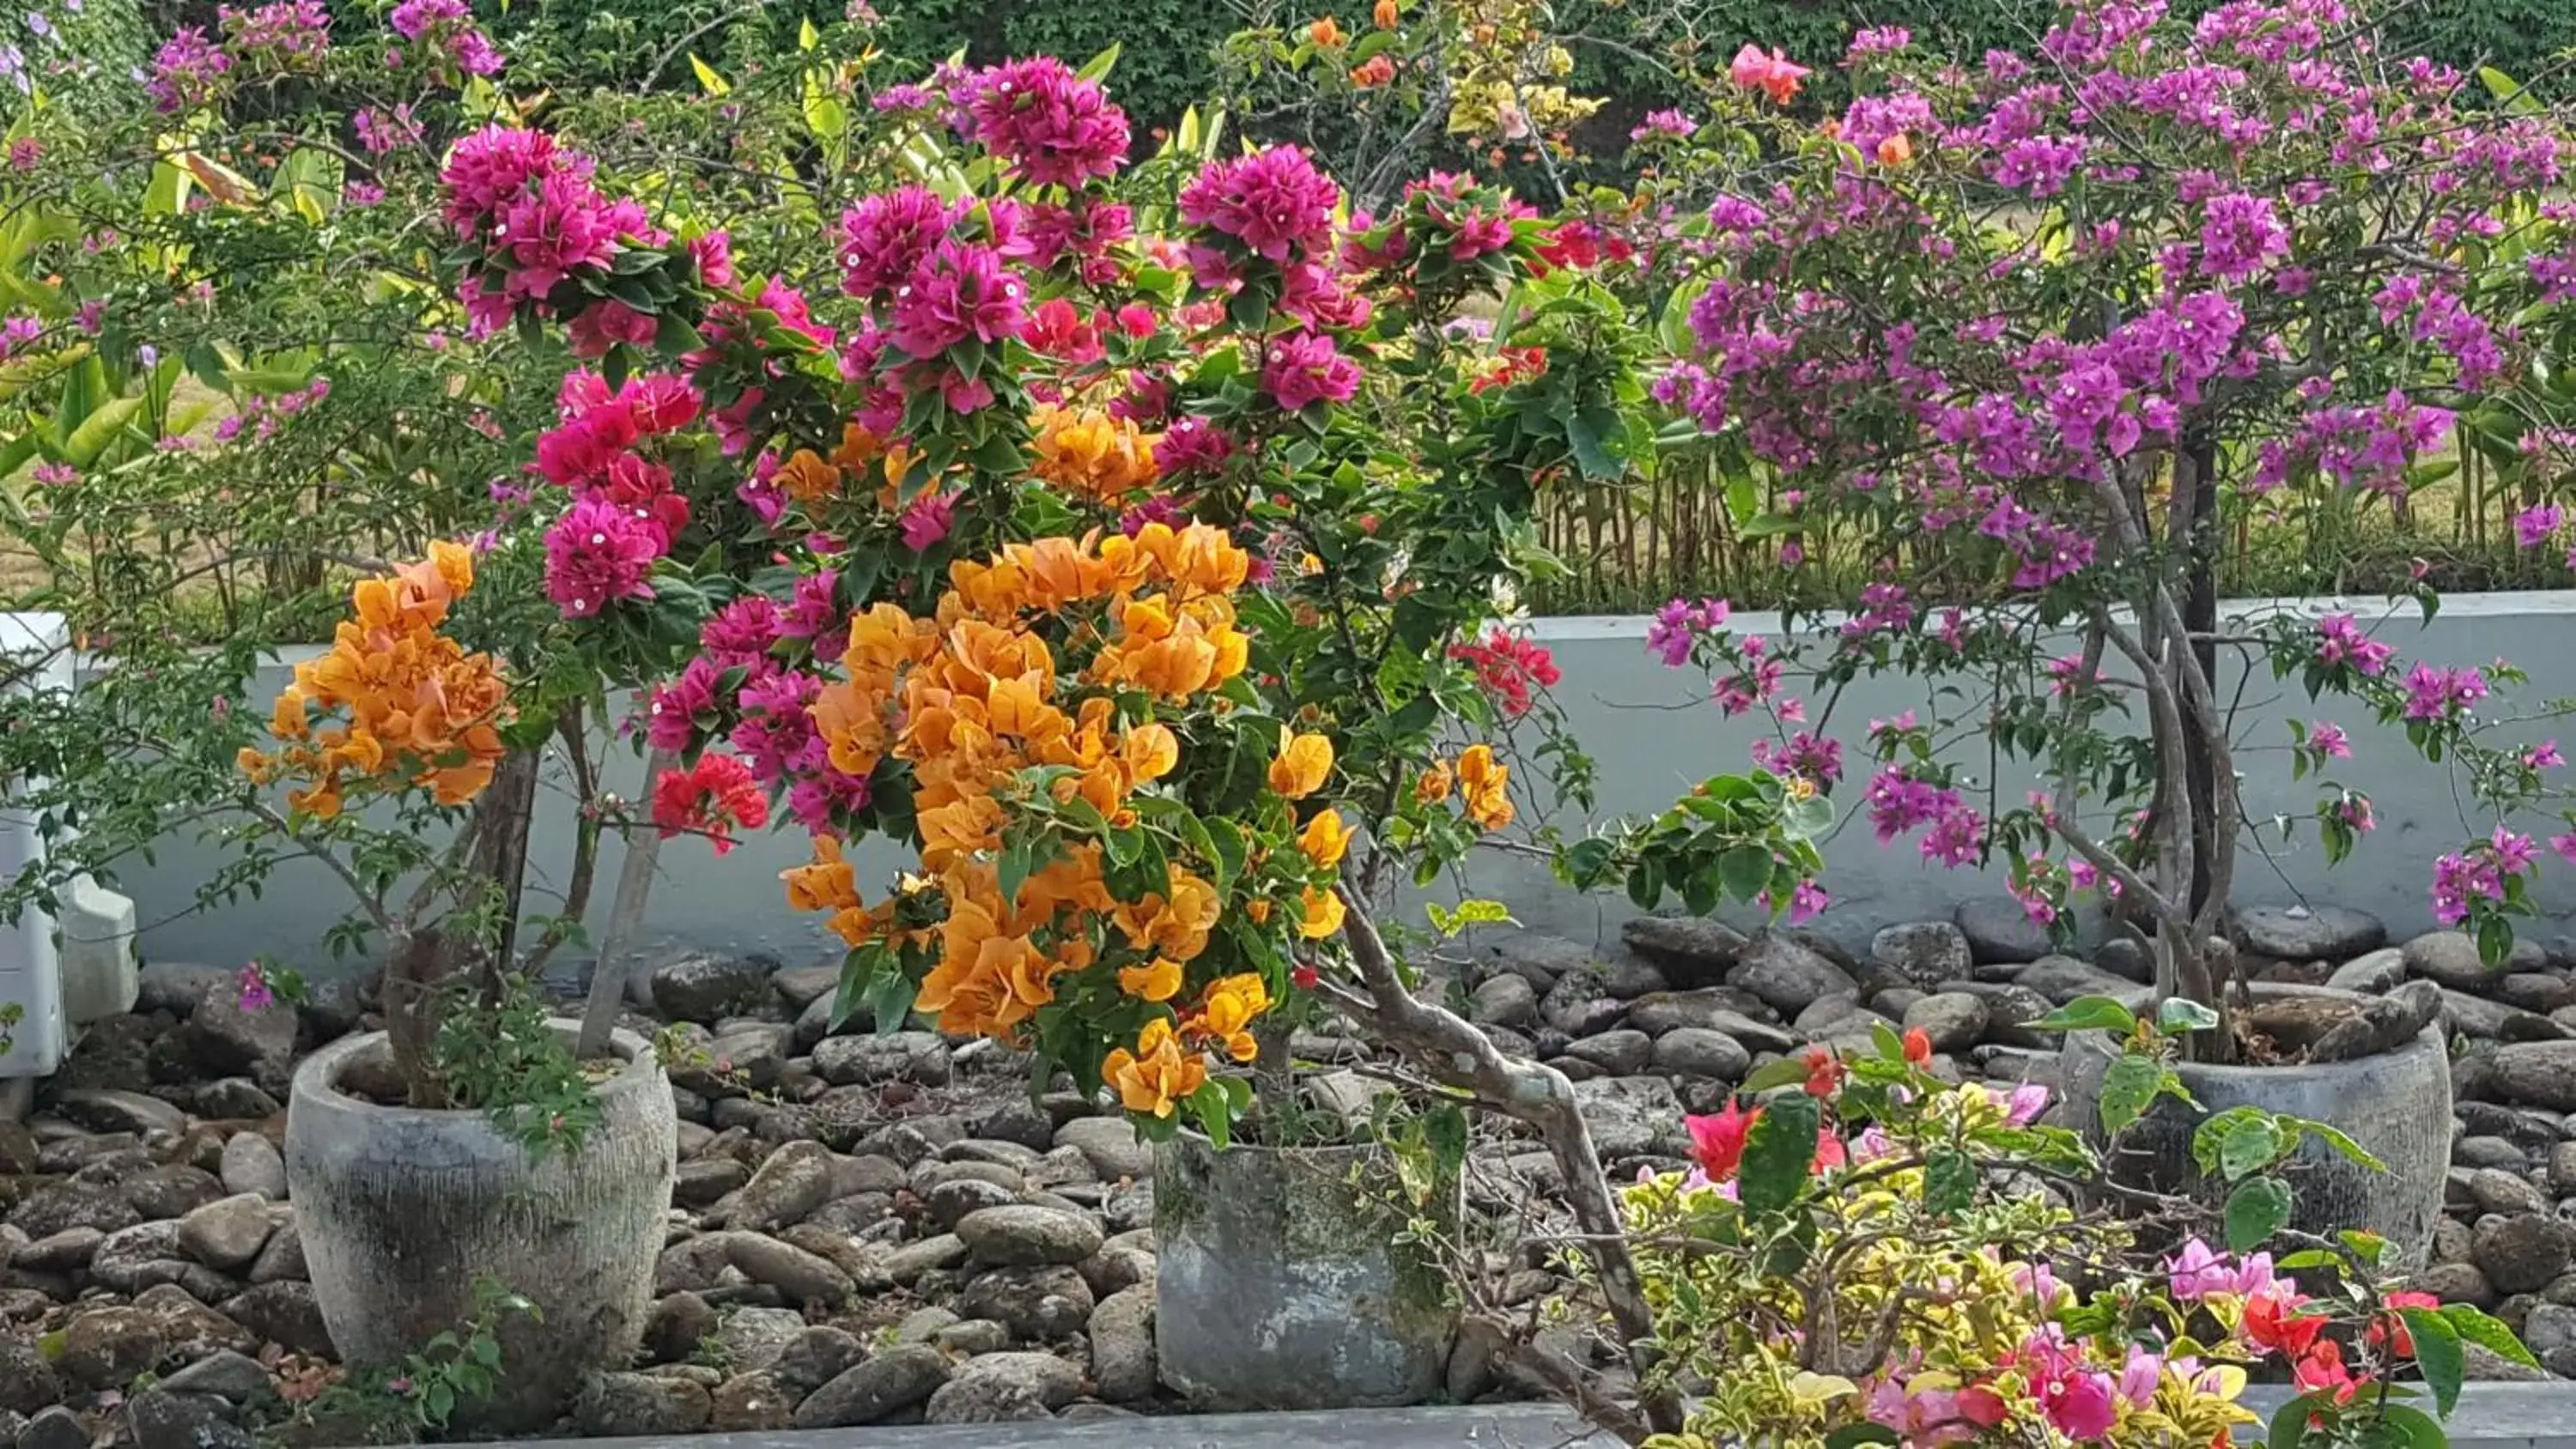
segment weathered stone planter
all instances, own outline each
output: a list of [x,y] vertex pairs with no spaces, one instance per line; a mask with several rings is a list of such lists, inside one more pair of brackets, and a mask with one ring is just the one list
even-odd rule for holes
[[[2116,1180],[2160,1191],[2216,1193],[2199,1178],[2191,1154],[2192,1131],[2208,1116],[2239,1105],[2316,1120],[2340,1129],[2384,1163],[2387,1171],[2375,1172],[2312,1140],[2302,1146],[2283,1174],[2293,1189],[2292,1227],[2317,1234],[2360,1228],[2386,1237],[2403,1265],[2422,1264],[2442,1209],[2452,1130],[2452,1107],[2446,1043],[2437,1024],[2400,1050],[2359,1060],[2310,1066],[2229,1067],[2182,1063],[2176,1070],[2204,1110],[2198,1112],[2164,1098],[2126,1135],[2111,1168]],[[2117,1049],[2104,1032],[2070,1033],[2063,1055],[2066,1122],[2099,1139],[2099,1087]]]
[[541,1321],[514,1314],[500,1326],[503,1371],[492,1402],[459,1409],[464,1426],[491,1432],[523,1432],[548,1425],[586,1371],[627,1367],[645,1325],[675,1170],[676,1120],[670,1087],[651,1049],[623,1031],[613,1041],[628,1065],[596,1088],[605,1118],[577,1151],[533,1158],[476,1112],[386,1108],[339,1091],[336,1084],[355,1059],[389,1050],[381,1033],[343,1039],[310,1057],[294,1075],[284,1157],[301,1243],[321,1313],[345,1362],[359,1368],[392,1364],[471,1318],[477,1278],[487,1277],[538,1305]]
[[[1402,1195],[1389,1155],[1374,1146],[1274,1150],[1237,1144],[1220,1153],[1203,1138],[1185,1135],[1157,1149],[1155,1174],[1157,1248],[1156,1337],[1164,1383],[1209,1411],[1307,1410],[1423,1403],[1441,1388],[1460,1313],[1445,1274],[1427,1248],[1396,1242],[1417,1215]],[[1430,1215],[1454,1230],[1460,1211],[1455,1181],[1438,1191]]]

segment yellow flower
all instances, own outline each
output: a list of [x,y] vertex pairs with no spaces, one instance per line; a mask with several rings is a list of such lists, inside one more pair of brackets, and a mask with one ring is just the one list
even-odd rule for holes
[[1183,969],[1180,963],[1169,958],[1158,956],[1145,966],[1120,969],[1118,976],[1120,987],[1126,994],[1157,1003],[1168,1001],[1177,994],[1182,984]]
[[1298,838],[1301,851],[1320,869],[1334,869],[1342,860],[1354,831],[1345,827],[1336,809],[1329,807],[1315,815]]
[[1110,1052],[1103,1062],[1103,1079],[1117,1089],[1126,1110],[1167,1118],[1173,1116],[1177,1103],[1195,1093],[1206,1081],[1205,1061],[1198,1053],[1183,1054],[1170,1022],[1159,1017],[1145,1025],[1135,1053],[1121,1047]]
[[1446,764],[1435,761],[1417,780],[1413,794],[1417,802],[1425,805],[1438,804],[1448,799],[1452,791],[1453,779],[1450,769]]
[[1251,1062],[1258,1054],[1258,1043],[1249,1030],[1251,1022],[1273,1005],[1260,975],[1242,974],[1221,979],[1210,985],[1202,1011],[1188,1025],[1222,1041],[1230,1058],[1238,1062]]
[[1300,935],[1308,939],[1322,939],[1340,930],[1345,916],[1345,907],[1338,894],[1331,890],[1309,887],[1302,894],[1303,915],[1298,926]]
[[1330,739],[1320,735],[1297,735],[1283,727],[1279,753],[1269,767],[1268,782],[1274,792],[1291,800],[1302,798],[1321,788],[1333,767],[1334,751]]
[[1213,1035],[1230,1037],[1246,1029],[1254,1019],[1271,1006],[1263,979],[1257,974],[1245,973],[1219,979],[1209,986],[1202,1015],[1203,1027]]
[[1457,762],[1457,779],[1468,816],[1484,830],[1497,831],[1507,827],[1514,818],[1515,808],[1508,794],[1508,767],[1496,761],[1489,745],[1477,744],[1464,751]]

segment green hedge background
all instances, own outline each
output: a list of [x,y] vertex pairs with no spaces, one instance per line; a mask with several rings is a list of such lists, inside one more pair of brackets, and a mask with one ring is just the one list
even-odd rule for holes
[[[1667,97],[1655,68],[1620,51],[1663,54],[1672,42],[1654,26],[1678,2],[1711,52],[1723,58],[1748,40],[1775,47],[1818,69],[1819,101],[1831,101],[1831,63],[1860,24],[1905,23],[1924,39],[1970,58],[1992,47],[2028,48],[2054,8],[2043,0],[1557,0],[1561,29],[1609,43],[1577,45],[1577,90],[1612,98],[1583,139],[1591,149],[1616,153],[1635,117]],[[1115,42],[1124,47],[1112,87],[1142,128],[1166,125],[1208,88],[1212,47],[1246,20],[1245,0],[877,0],[891,53],[933,59],[962,49],[977,62],[1041,51],[1085,59]],[[838,17],[842,0],[476,0],[503,48],[562,85],[616,89],[693,84],[685,58],[693,51],[731,70],[791,51],[800,22]],[[2492,64],[2554,98],[2576,98],[2576,69],[2563,58],[2576,51],[2576,0],[2380,0],[2398,51],[2428,54],[2460,66]],[[140,8],[154,36],[179,23],[211,23],[214,5],[203,0],[144,0]],[[1358,0],[1317,0],[1315,7],[1357,22],[1368,8]],[[356,32],[372,7],[367,0],[332,0]],[[112,20],[94,42],[124,48],[135,31]],[[90,0],[123,21],[137,0]],[[2207,10],[2215,0],[2174,0],[2177,12]]]

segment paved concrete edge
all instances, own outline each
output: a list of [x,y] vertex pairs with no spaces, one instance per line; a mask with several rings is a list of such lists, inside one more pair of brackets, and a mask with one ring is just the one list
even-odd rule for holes
[[[658,1438],[531,1441],[531,1449],[832,1449],[1574,1449],[1610,1449],[1617,1440],[1590,1432],[1571,1412],[1552,1404],[1436,1407],[1320,1413],[1143,1417],[1072,1423],[1016,1423],[737,1433]],[[2576,1382],[2539,1384],[2493,1383],[2468,1385],[2448,1425],[2452,1449],[2576,1449]],[[2280,1388],[2257,1387],[2247,1394],[2248,1407],[2267,1416],[2288,1395]]]

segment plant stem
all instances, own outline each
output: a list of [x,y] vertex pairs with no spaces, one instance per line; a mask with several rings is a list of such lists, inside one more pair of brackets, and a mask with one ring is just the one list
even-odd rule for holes
[[[599,956],[586,1001],[576,1051],[582,1059],[605,1055],[624,997],[627,979],[626,954],[640,930],[648,901],[660,838],[658,831],[634,829],[631,818],[626,833],[626,850],[608,924],[600,943]],[[644,775],[646,793],[665,770],[677,768],[677,752],[657,748],[647,757]]]

